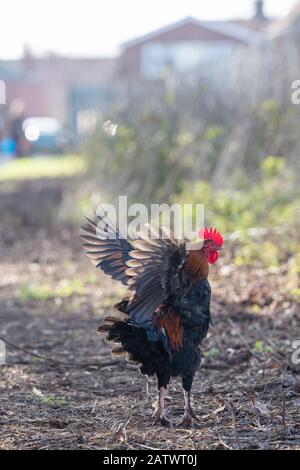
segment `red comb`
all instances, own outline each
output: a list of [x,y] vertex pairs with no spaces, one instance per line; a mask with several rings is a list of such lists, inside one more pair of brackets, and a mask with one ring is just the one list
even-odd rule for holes
[[202,227],[199,231],[198,234],[201,239],[207,240],[207,239],[211,240],[216,244],[220,246],[224,245],[223,244],[223,238],[220,232],[216,232],[218,231],[214,228],[214,230],[211,226],[209,230],[206,226],[204,229]]

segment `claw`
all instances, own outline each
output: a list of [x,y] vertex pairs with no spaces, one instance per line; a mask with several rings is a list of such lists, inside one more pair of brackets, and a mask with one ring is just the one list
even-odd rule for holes
[[154,418],[154,422],[153,425],[158,425],[160,424],[161,426],[172,427],[173,425],[172,421],[171,420],[167,418],[165,411],[158,408],[154,413],[152,416]]
[[160,418],[160,419],[158,423],[155,424],[160,424],[161,426],[168,427],[173,427],[173,424],[171,420],[169,419],[164,415]]
[[188,415],[184,415],[182,419],[177,425],[179,427],[184,426],[182,427],[188,428],[192,428],[194,424],[194,421],[192,417]]
[[195,414],[193,409],[191,407],[186,409],[185,410],[182,420],[178,423],[177,427],[178,426],[183,426],[189,428],[193,427],[194,425],[194,421],[200,422],[200,421]]

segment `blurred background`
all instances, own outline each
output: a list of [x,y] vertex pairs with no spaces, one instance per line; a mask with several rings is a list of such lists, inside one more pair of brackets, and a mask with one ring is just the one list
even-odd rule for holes
[[[0,176],[6,177],[12,171],[21,175],[26,163],[29,173],[41,165],[40,159],[24,160],[28,156],[57,156],[75,154],[76,164],[89,170],[97,188],[107,199],[123,193],[147,203],[178,199],[203,199],[218,216],[226,215],[226,229],[262,224],[281,225],[285,205],[299,171],[299,106],[292,102],[293,84],[299,77],[299,38],[300,4],[292,0],[286,2],[253,0],[201,3],[191,0],[171,9],[156,2],[143,6],[134,0],[116,8],[90,0],[84,5],[80,2],[70,10],[67,4],[52,3],[42,7],[34,0],[23,5],[14,1],[3,4],[0,55],[0,76],[2,103],[0,107]],[[71,160],[52,158],[47,160],[52,170],[68,162],[72,168]],[[253,209],[253,185],[261,197]],[[277,175],[280,180],[280,193],[274,190]],[[268,190],[276,197],[269,201]],[[295,214],[289,205],[290,218]],[[76,155],[82,156],[82,165]],[[218,194],[222,200],[220,208]]]
[[300,63],[299,39],[300,3],[292,0],[286,2],[255,0],[200,3],[192,0],[171,9],[156,2],[150,6],[132,0],[116,8],[112,5],[98,6],[97,2],[90,0],[84,5],[80,2],[70,10],[67,4],[60,5],[56,2],[42,6],[32,0],[25,5],[12,1],[3,5],[3,24],[1,29],[0,66],[1,97],[0,112],[0,178],[23,177],[25,172],[38,175],[42,165],[45,172],[88,171],[84,182],[85,190],[79,185],[73,200],[75,206],[84,210],[95,204],[95,199],[113,199],[120,194],[127,194],[134,202],[200,201],[207,205],[207,216],[226,231],[263,226],[279,226],[292,223],[299,218],[299,104],[291,99],[297,92]]
[[227,261],[239,266],[262,266],[267,269],[278,269],[284,265],[288,274],[287,290],[298,299],[300,262],[298,233],[300,214],[300,3],[296,1],[236,0],[202,2],[191,0],[168,7],[157,0],[150,4],[133,0],[124,3],[99,5],[96,0],[88,0],[72,5],[56,0],[42,5],[36,0],[22,3],[12,0],[2,5],[2,23],[0,33],[0,207],[3,226],[1,242],[4,248],[38,229],[48,237],[50,229],[67,228],[77,231],[84,214],[91,213],[100,202],[115,201],[118,195],[128,195],[129,202],[158,203],[204,203],[206,224],[212,223],[225,233],[231,248]]
[[[207,388],[211,382],[215,361],[220,365],[217,401],[232,391],[223,384],[246,384],[254,391],[259,378],[273,384],[274,400],[262,384],[263,399],[270,398],[273,405],[258,418],[264,420],[260,429],[250,412],[240,425],[248,429],[246,447],[263,442],[267,448],[272,447],[272,433],[277,422],[286,389],[285,427],[293,421],[293,430],[283,440],[300,433],[293,403],[294,370],[287,365],[293,339],[299,338],[300,266],[300,2],[293,0],[222,0],[173,2],[129,0],[123,2],[75,1],[3,0],[1,4],[0,53],[0,333],[10,339],[9,363],[23,364],[24,381],[17,370],[7,368],[3,390],[13,389],[16,393],[9,403],[18,415],[18,403],[27,399],[26,418],[1,439],[0,447],[84,447],[85,441],[76,441],[79,428],[84,429],[90,446],[94,445],[94,432],[89,415],[80,413],[85,406],[96,409],[95,398],[110,409],[118,409],[117,397],[138,387],[139,378],[130,369],[107,362],[108,348],[95,336],[100,316],[113,306],[121,293],[85,260],[79,241],[79,228],[84,214],[89,214],[101,202],[115,201],[118,195],[128,195],[129,202],[158,203],[205,203],[205,219],[225,234],[225,249],[222,259],[211,271],[217,327],[205,346]],[[45,410],[59,425],[48,426],[44,440],[29,438],[28,419]],[[85,376],[80,369],[61,368],[55,377],[43,362],[44,355],[75,362],[95,361]],[[208,441],[195,435],[189,445],[222,446],[216,436],[225,432],[223,427],[207,436]],[[70,435],[64,433],[61,406],[67,419],[79,418]],[[102,441],[111,447],[110,426],[99,418],[97,426],[103,425]],[[33,366],[31,356],[14,348],[13,343],[42,355]],[[231,362],[237,367],[230,379],[225,369]],[[149,434],[147,443],[159,447],[157,436]],[[236,445],[228,424],[226,443]],[[241,387],[240,394],[250,411],[252,406]],[[115,382],[114,366],[124,381]],[[257,354],[264,361],[263,372],[255,358]],[[279,381],[290,373],[287,388]],[[132,411],[143,403],[131,400]],[[207,402],[209,417],[213,404]],[[145,425],[137,422],[136,432]]]

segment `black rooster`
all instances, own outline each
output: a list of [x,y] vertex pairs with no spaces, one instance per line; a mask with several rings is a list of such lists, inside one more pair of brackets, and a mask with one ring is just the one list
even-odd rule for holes
[[117,355],[127,354],[129,360],[140,364],[141,374],[157,376],[159,393],[158,405],[154,416],[156,421],[164,425],[172,424],[165,414],[164,401],[166,392],[171,376],[181,376],[185,403],[184,413],[181,424],[191,426],[195,417],[191,404],[191,391],[194,375],[201,361],[200,345],[207,334],[211,320],[210,311],[211,290],[208,280],[208,266],[216,261],[223,242],[221,234],[214,229],[200,229],[199,234],[204,241],[202,248],[195,249],[187,248],[186,243],[175,241],[171,235],[167,240],[161,236],[163,229],[159,230],[159,236],[155,239],[146,235],[137,240],[129,241],[121,237],[118,229],[108,218],[106,213],[97,217],[95,222],[88,219],[88,225],[84,227],[82,236],[87,254],[99,268],[114,279],[120,281],[127,286],[130,295],[115,306],[122,314],[121,319],[118,315],[106,317],[104,323],[98,330],[107,334],[107,340],[120,345],[111,351]]

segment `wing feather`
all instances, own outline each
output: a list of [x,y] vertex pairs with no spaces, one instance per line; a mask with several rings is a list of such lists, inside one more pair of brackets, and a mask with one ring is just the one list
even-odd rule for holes
[[[128,312],[130,317],[135,323],[142,324],[151,321],[156,310],[162,303],[167,302],[170,296],[184,288],[182,274],[187,255],[185,244],[177,242],[173,239],[163,239],[158,241],[155,245],[148,238],[134,242],[135,250],[133,256],[134,260],[138,260],[139,263],[135,263],[130,260],[126,264],[131,267],[126,272],[131,277],[128,283],[129,288],[135,294],[132,300],[128,305]],[[144,257],[143,253],[147,254]]]
[[131,298],[127,306],[127,312],[131,321],[136,324],[143,325],[151,321],[157,308],[168,301],[172,295],[184,290],[186,281],[183,275],[184,267],[187,256],[185,244],[175,240],[170,233],[170,238],[165,238],[167,232],[161,228],[154,232],[151,228],[150,235],[154,233],[165,237],[151,239],[145,234],[139,240],[129,241],[121,237],[118,227],[104,213],[96,216],[95,222],[87,218],[87,224],[82,228],[83,232],[81,236],[84,241],[83,245],[87,255],[97,267],[114,279],[120,281],[127,286],[131,293]]
[[118,227],[111,221],[104,211],[101,215],[97,214],[95,221],[94,221],[86,217],[87,225],[83,226],[81,237],[84,242],[83,247],[85,248],[87,256],[91,259],[94,264],[114,279],[121,281],[125,286],[127,283],[128,277],[126,273],[127,268],[126,263],[130,258],[129,252],[134,249],[133,245],[127,240],[121,237]]

